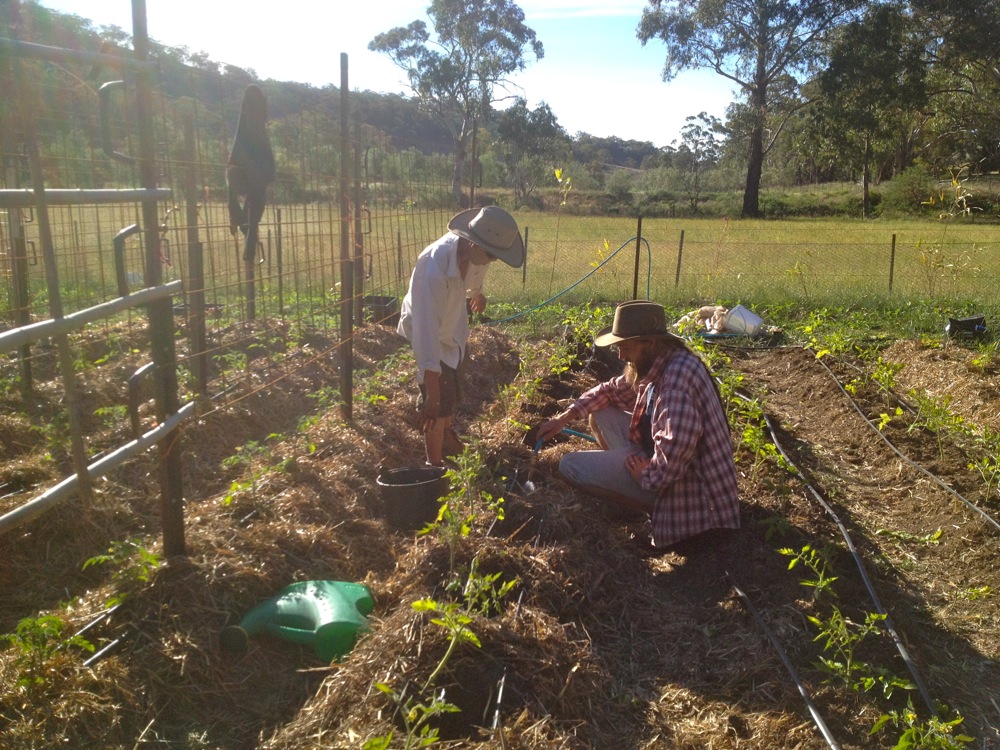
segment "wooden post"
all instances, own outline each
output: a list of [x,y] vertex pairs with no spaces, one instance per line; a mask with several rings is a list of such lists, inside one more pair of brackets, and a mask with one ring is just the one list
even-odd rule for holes
[[[161,423],[178,411],[173,311],[170,297],[148,303],[152,359],[156,369],[154,389],[157,421]],[[180,447],[180,428],[158,441],[159,459],[159,479],[161,491],[161,521],[163,528],[164,555],[169,558],[185,555],[181,452]],[[136,107],[139,126],[139,170],[144,189],[155,189],[157,177],[151,84],[148,71],[144,70],[136,78]],[[143,229],[145,234],[145,282],[147,287],[159,285],[162,281],[158,204],[156,200],[145,200],[142,204]],[[145,0],[132,0],[133,32],[133,46],[137,60],[148,61],[150,43],[148,32]]]
[[364,322],[364,312],[363,308],[364,298],[364,232],[362,220],[362,202],[360,177],[361,169],[360,127],[357,122],[355,128],[354,159],[354,200],[353,204],[354,228],[354,253],[353,262],[354,266],[353,309],[353,318],[359,324]]
[[679,287],[679,280],[681,272],[684,241],[685,232],[682,228],[680,235],[680,239],[677,260],[675,279],[675,288]]
[[529,227],[525,226],[524,231],[524,238],[525,254],[524,261],[522,265],[522,288],[524,288],[526,284],[526,279],[528,260],[528,255],[527,253],[528,245]]
[[638,300],[638,282],[640,259],[640,255],[642,224],[642,218],[640,214],[637,223],[636,241],[634,267],[633,290],[632,300]]
[[893,290],[895,257],[896,249],[896,234],[892,235],[890,260],[889,279],[889,283],[888,288],[890,294]]
[[353,382],[353,327],[352,310],[354,278],[351,239],[351,223],[349,189],[350,183],[351,160],[350,156],[348,62],[347,53],[341,53],[340,124],[340,162],[341,172],[339,186],[340,197],[341,249],[341,297],[339,306],[341,319],[340,361],[340,388],[342,417],[347,421],[351,421],[353,412],[352,400]]
[[282,210],[278,207],[275,212],[276,228],[276,245],[275,249],[277,274],[278,296],[278,309],[279,315],[284,315],[283,296],[283,255],[282,232]]
[[184,149],[186,165],[184,169],[189,276],[187,290],[187,314],[188,334],[192,355],[193,370],[198,394],[205,396],[208,391],[205,309],[204,256],[198,229],[198,200],[199,196],[195,168],[197,162],[194,121],[193,116],[189,114],[184,117]]

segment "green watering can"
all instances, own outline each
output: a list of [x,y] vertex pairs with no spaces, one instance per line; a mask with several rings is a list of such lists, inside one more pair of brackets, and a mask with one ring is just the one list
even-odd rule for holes
[[318,657],[327,662],[338,660],[352,649],[358,632],[367,625],[367,615],[374,609],[374,603],[369,589],[361,584],[336,581],[305,581],[291,584],[278,595],[259,604],[246,614],[239,624],[224,628],[220,635],[220,645],[227,651],[240,652],[246,649],[249,637],[265,634],[298,644],[311,645]]

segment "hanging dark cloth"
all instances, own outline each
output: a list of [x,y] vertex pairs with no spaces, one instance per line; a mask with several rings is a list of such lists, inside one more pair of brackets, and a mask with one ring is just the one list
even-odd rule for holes
[[267,130],[267,103],[265,95],[257,85],[249,84],[245,90],[236,131],[227,167],[228,205],[231,233],[235,235],[238,229],[245,236],[244,261],[249,262],[254,259],[258,243],[258,226],[264,211],[267,187],[275,175],[275,161]]

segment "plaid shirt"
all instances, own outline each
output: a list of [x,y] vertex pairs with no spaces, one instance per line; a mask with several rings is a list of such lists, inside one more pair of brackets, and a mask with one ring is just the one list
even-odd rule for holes
[[651,421],[654,453],[641,478],[641,486],[658,494],[651,519],[653,539],[655,546],[666,546],[712,528],[740,528],[737,479],[728,422],[710,373],[700,358],[687,348],[667,351],[657,359],[646,376],[633,387],[620,375],[587,391],[569,408],[579,418],[608,407],[616,407],[633,414],[628,437],[634,444],[643,445],[640,422],[648,400],[651,406]]

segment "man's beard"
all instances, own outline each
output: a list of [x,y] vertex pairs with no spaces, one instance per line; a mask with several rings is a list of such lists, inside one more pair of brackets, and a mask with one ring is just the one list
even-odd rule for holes
[[626,380],[629,384],[634,385],[650,371],[659,354],[653,347],[644,346],[638,350],[635,361],[627,361],[624,373]]

